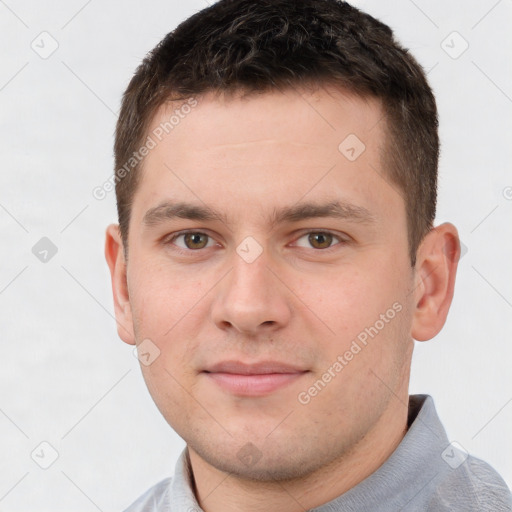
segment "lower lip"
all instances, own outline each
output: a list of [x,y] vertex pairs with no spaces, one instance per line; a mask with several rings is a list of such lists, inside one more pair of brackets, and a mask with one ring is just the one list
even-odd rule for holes
[[204,373],[224,390],[236,395],[245,396],[260,396],[265,395],[284,387],[290,384],[305,374],[307,372],[293,373],[278,373],[268,374],[248,375],[225,373],[209,373]]

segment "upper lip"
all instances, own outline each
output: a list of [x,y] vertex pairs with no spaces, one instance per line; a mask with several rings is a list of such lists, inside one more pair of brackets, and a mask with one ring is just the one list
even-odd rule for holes
[[282,374],[301,373],[307,371],[300,367],[277,361],[263,361],[255,363],[244,363],[240,361],[231,360],[220,362],[206,368],[204,371],[210,373],[225,373],[245,375],[256,375],[269,374],[284,373]]

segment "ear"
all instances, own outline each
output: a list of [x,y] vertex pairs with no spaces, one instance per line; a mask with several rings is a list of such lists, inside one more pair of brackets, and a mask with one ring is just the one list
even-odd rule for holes
[[411,334],[413,338],[419,341],[429,340],[439,333],[445,322],[453,296],[457,267],[460,256],[460,243],[457,229],[450,223],[445,223],[432,229],[424,238],[418,250],[415,271],[415,287],[414,294],[415,306]]
[[116,223],[108,226],[106,231],[105,252],[106,260],[110,270],[118,335],[125,342],[132,345],[136,344],[133,329],[133,323],[127,283],[127,267],[124,255],[123,245],[119,230],[119,226]]

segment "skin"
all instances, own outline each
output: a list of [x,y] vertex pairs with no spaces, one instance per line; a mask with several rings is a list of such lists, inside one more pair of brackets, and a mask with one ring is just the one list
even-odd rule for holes
[[[386,179],[380,160],[386,129],[379,101],[359,98],[344,91],[325,87],[314,90],[272,92],[246,98],[208,95],[146,156],[141,183],[135,194],[128,237],[129,255],[126,261],[117,224],[107,227],[105,252],[111,275],[119,336],[130,345],[149,338],[161,352],[151,365],[140,365],[150,393],[166,420],[187,443],[198,502],[205,511],[297,511],[313,508],[338,497],[378,469],[399,444],[407,430],[408,385],[414,340],[429,340],[442,329],[452,298],[459,251],[458,231],[448,222],[429,231],[418,250],[416,266],[410,267],[404,199]],[[269,359],[295,365],[305,371],[287,385],[263,396],[240,396],[222,389],[202,370],[224,359],[251,363]],[[340,199],[368,211],[372,220],[321,217],[269,224],[274,211],[306,201],[320,204]],[[298,394],[308,390],[350,347],[353,340],[397,302],[402,308],[307,404],[299,403]],[[169,200],[205,205],[225,215],[223,220],[166,219],[145,226],[145,212]],[[355,161],[349,161],[337,148],[349,134],[356,134],[367,148]],[[250,264],[235,251],[247,236],[255,239],[263,252]],[[186,228],[206,234],[197,241],[168,237]],[[150,131],[169,118],[175,106],[166,105],[157,112]],[[307,234],[327,231],[334,236],[315,243]],[[248,451],[254,457],[250,463],[239,455]]]

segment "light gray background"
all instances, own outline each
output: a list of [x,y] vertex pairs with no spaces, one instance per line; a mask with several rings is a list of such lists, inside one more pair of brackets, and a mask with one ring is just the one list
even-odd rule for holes
[[[143,55],[182,20],[207,5],[204,0],[139,2],[115,0],[24,2],[0,1],[0,36],[2,55],[0,70],[0,228],[1,232],[0,275],[1,354],[0,368],[0,511],[111,511],[123,509],[152,484],[169,475],[184,444],[163,420],[148,394],[131,348],[118,339],[115,328],[109,276],[103,255],[104,227],[115,220],[114,193],[101,202],[93,198],[92,189],[106,180],[113,171],[112,145],[114,127],[122,93]],[[453,305],[445,328],[435,340],[416,344],[410,392],[432,394],[450,438],[493,465],[512,486],[512,385],[511,381],[512,331],[512,183],[512,139],[511,0],[450,1],[370,0],[355,3],[394,28],[399,39],[423,63],[438,99],[442,144],[438,222],[449,220],[457,225],[467,252],[461,260]],[[31,251],[40,238],[47,237],[59,248],[57,254],[44,264]],[[50,50],[52,42],[42,31],[47,31],[60,47],[45,60],[31,48],[32,40],[40,52]],[[50,462],[51,450],[39,443],[49,442],[60,456],[46,471],[33,461]],[[465,41],[451,32],[457,31],[470,47],[456,59]]]

